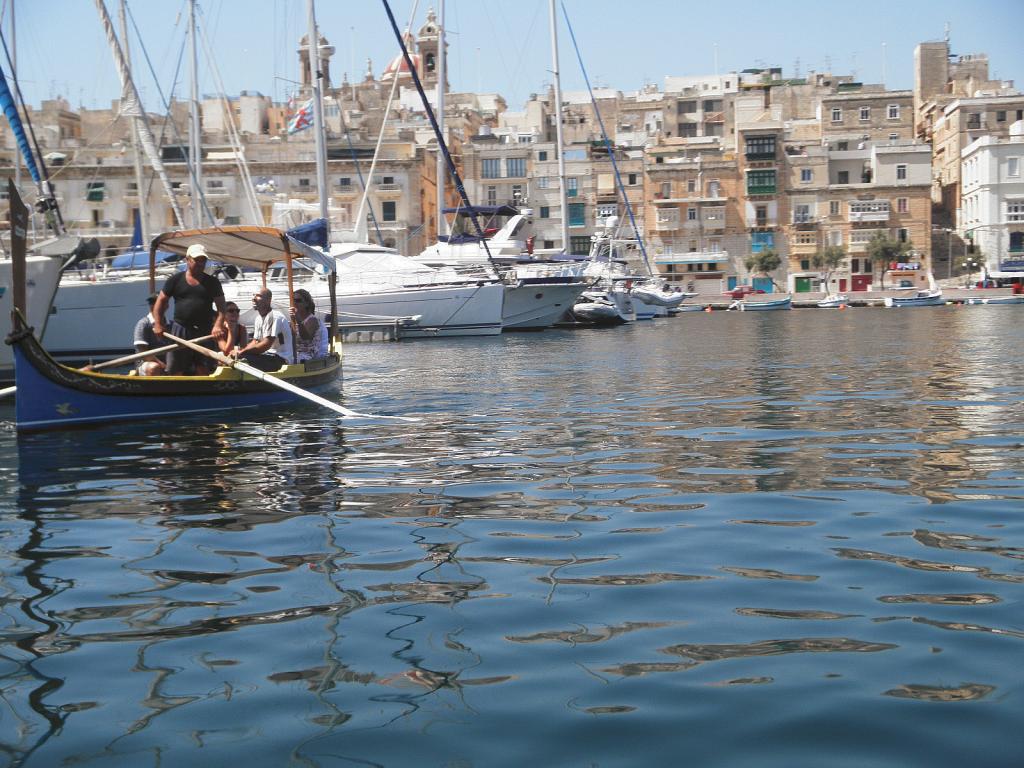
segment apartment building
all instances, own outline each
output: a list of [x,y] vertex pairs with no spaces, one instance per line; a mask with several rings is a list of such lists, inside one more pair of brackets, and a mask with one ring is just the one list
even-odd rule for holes
[[1024,176],[1021,169],[1024,164],[1024,121],[1017,121],[1012,125],[1008,137],[982,136],[966,147],[962,154],[962,200],[961,233],[967,242],[974,244],[974,253],[964,252],[963,261],[976,262],[986,275],[998,279],[1024,279]]

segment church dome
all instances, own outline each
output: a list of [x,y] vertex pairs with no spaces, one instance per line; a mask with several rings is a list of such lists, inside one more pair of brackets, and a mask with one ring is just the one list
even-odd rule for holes
[[[400,79],[410,79],[409,68],[405,58],[400,52],[387,66],[384,71],[382,77],[382,81],[389,81],[396,76]],[[411,33],[407,30],[403,36],[403,41],[407,50],[410,51],[410,57],[419,74],[422,68],[421,63],[421,56],[413,52],[414,48],[414,39]]]

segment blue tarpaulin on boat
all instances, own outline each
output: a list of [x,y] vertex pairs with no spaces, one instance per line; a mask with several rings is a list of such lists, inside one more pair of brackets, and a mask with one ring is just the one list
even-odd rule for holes
[[[114,258],[109,266],[113,269],[132,269],[149,267],[149,253],[148,249],[138,247]],[[157,251],[156,262],[174,261],[180,258],[178,255],[165,251]]]
[[463,206],[443,209],[443,213],[458,213],[466,215],[470,215],[474,213],[479,216],[492,216],[496,215],[507,216],[515,216],[521,212],[516,208],[508,205],[498,205],[492,206],[478,205],[470,207]]
[[17,144],[22,153],[31,176],[37,184],[41,183],[41,177],[29,144],[12,95],[7,83],[6,77],[0,69],[0,106],[7,118],[16,139]]
[[327,250],[327,222],[322,218],[320,218],[287,230],[286,234],[292,238],[308,245]]

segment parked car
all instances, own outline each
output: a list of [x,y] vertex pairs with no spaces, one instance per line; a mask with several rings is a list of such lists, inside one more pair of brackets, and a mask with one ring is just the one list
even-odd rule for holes
[[757,289],[749,285],[739,285],[723,294],[734,299],[741,299],[748,295],[755,294],[763,294],[766,292],[761,289]]

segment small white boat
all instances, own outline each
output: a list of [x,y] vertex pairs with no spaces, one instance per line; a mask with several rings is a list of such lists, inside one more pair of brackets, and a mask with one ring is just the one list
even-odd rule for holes
[[943,305],[945,302],[941,289],[928,289],[926,290],[917,290],[913,296],[887,296],[883,299],[885,307],[902,307],[935,306]]
[[787,310],[791,309],[792,299],[791,295],[780,299],[764,301],[758,301],[740,300],[734,301],[730,308],[736,308],[742,311],[759,311],[782,310]]
[[1011,295],[991,297],[971,297],[964,302],[969,305],[989,305],[998,306],[1024,304],[1024,294]]
[[817,302],[817,307],[822,308],[836,308],[844,306],[848,306],[849,302],[848,296],[844,294],[829,294],[821,300]]
[[677,307],[688,297],[697,294],[671,290],[664,285],[653,281],[648,281],[633,285],[632,290],[633,297],[649,305],[671,308]]
[[623,317],[621,312],[615,301],[604,292],[590,291],[584,293],[573,307],[572,313],[578,321],[598,325],[609,325],[625,323],[627,319]]

